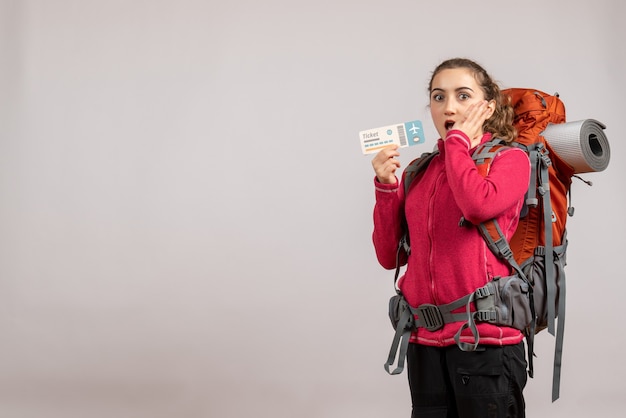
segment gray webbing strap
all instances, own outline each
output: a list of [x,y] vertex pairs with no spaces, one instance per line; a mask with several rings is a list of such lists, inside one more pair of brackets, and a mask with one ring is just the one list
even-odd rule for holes
[[[553,402],[559,398],[560,392],[560,383],[564,335],[565,323],[565,307],[566,283],[564,269],[564,262],[559,262],[554,265],[559,267],[558,277],[560,277],[559,286],[558,318],[558,325],[555,344],[553,375],[552,398]],[[564,233],[561,246],[555,247],[554,252],[555,257],[558,258],[562,255],[564,255],[567,247],[567,242],[566,233]]]
[[484,144],[480,147],[472,154],[472,158],[477,165],[484,164],[486,159],[492,160],[495,156],[501,149],[497,147],[494,151],[494,146],[501,145],[505,142],[499,139],[494,139]]
[[[477,226],[480,233],[483,237],[488,247],[494,254],[507,261],[510,266],[528,283],[527,279],[521,268],[515,260],[513,253],[496,219],[493,219],[489,221],[481,223]],[[488,224],[493,225],[495,228],[496,237],[491,235],[488,228]]]
[[[411,324],[414,318],[412,310],[407,302],[408,309],[404,309],[398,322],[388,357],[387,361],[384,365],[385,370],[392,375],[400,374],[403,370],[411,334],[413,328]],[[396,354],[398,354],[398,363],[396,368],[392,371],[390,371],[390,367],[395,363]]]
[[452,311],[465,306],[471,294],[465,296],[445,305],[434,305],[426,304],[418,306],[414,312],[419,316],[415,319],[416,323],[416,326],[428,329],[432,331],[441,328],[445,323],[458,322],[466,319],[467,317],[466,313],[452,313]]
[[404,174],[404,185],[405,200],[408,193],[409,189],[412,182],[416,175],[426,168],[434,157],[439,154],[439,150],[434,151],[429,153],[423,153],[418,159],[414,161],[405,169]]
[[530,161],[530,166],[531,170],[530,177],[530,183],[527,192],[526,201],[526,205],[532,207],[536,206],[538,204],[538,200],[536,196],[537,190],[537,177],[538,155],[538,151],[536,145],[531,147],[526,147],[527,153],[529,157]]
[[[470,311],[471,303],[475,300],[475,296],[476,292],[472,292],[469,296],[466,306],[466,316],[468,320],[461,326],[455,335],[454,339],[458,347],[463,351],[474,351],[478,348],[480,337],[474,318],[475,314]],[[474,343],[468,343],[460,341],[461,334],[463,330],[467,329],[468,327],[472,334]]]
[[547,156],[547,149],[545,149],[545,154],[542,154],[540,159],[539,180],[539,186],[538,190],[542,197],[543,216],[544,228],[546,289],[548,321],[548,331],[551,335],[555,336],[555,320],[556,314],[555,310],[556,292],[556,280],[553,267],[554,263],[552,223],[552,210],[550,198],[550,189],[548,167],[552,164]]

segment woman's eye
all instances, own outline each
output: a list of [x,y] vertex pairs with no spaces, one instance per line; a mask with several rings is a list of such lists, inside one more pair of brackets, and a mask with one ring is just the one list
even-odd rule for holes
[[438,102],[443,100],[443,95],[439,94],[436,94],[432,96],[432,100],[436,101]]
[[459,95],[459,99],[464,100],[466,100],[470,98],[469,94],[465,93],[460,93]]

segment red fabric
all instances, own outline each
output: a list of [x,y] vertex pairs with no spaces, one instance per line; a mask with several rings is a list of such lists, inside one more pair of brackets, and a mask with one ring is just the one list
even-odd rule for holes
[[[514,148],[506,149],[496,155],[486,178],[479,173],[471,157],[470,142],[462,131],[453,130],[448,132],[446,141],[438,140],[439,155],[433,159],[421,177],[412,184],[406,203],[406,214],[411,244],[411,252],[405,273],[399,280],[399,285],[408,302],[415,307],[425,303],[440,305],[451,302],[472,292],[495,277],[509,275],[509,266],[491,253],[476,228],[472,226],[458,226],[461,217],[475,224],[495,217],[509,240],[518,225],[518,217],[529,182],[530,165],[526,152]],[[404,190],[397,184],[381,184],[375,178],[376,200],[374,211],[373,242],[379,262],[385,269],[394,269],[397,246],[402,230],[400,226],[401,212],[405,207]],[[479,323],[480,344],[503,345],[520,343],[524,336],[517,329]],[[463,322],[449,323],[433,333],[421,328],[412,337],[412,342],[434,346],[455,345],[454,336]],[[461,341],[473,342],[469,330],[465,330]],[[481,143],[488,141],[492,134],[483,135]]]

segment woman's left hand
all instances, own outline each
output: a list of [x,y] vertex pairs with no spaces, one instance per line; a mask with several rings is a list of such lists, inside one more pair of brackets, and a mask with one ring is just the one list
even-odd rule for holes
[[479,143],[483,134],[483,124],[491,115],[490,109],[488,105],[488,102],[483,100],[479,102],[471,104],[468,108],[464,119],[454,124],[454,128],[463,131],[470,139],[472,143],[472,147]]

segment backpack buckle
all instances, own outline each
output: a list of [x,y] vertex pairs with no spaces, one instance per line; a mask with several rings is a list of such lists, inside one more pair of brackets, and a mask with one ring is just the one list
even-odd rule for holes
[[481,322],[490,322],[494,323],[497,319],[496,312],[494,311],[476,311],[474,314],[475,320]]
[[438,306],[430,304],[421,304],[417,309],[418,317],[419,321],[419,325],[425,328],[429,331],[435,331],[443,327],[444,323],[443,316]]
[[[476,298],[481,299],[489,296],[493,294],[489,285],[485,285],[485,286],[476,289],[474,293]],[[494,280],[496,280],[495,277]]]

